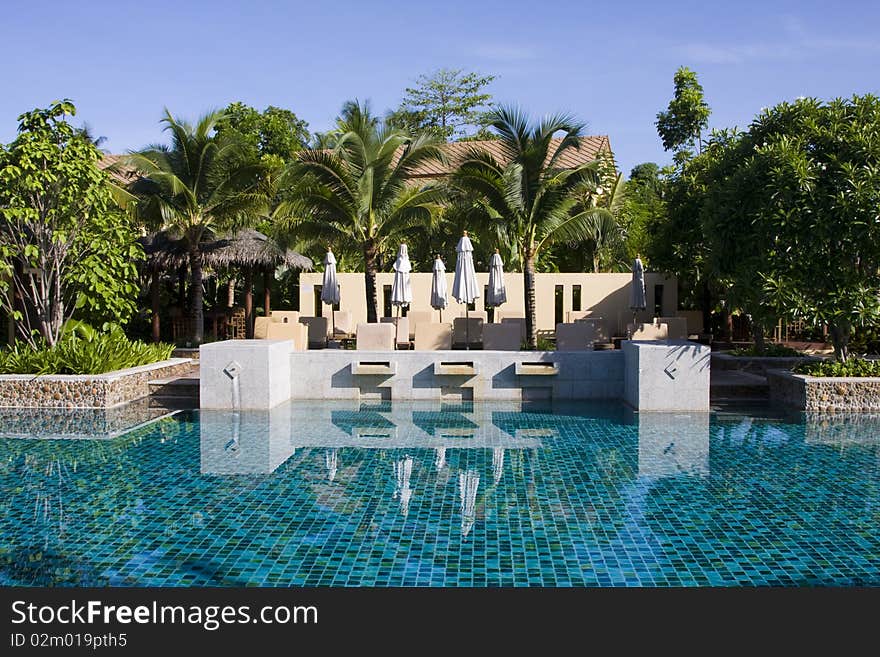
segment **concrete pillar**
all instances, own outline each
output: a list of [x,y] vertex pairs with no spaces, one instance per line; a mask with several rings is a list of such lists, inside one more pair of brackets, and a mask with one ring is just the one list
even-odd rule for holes
[[710,347],[689,341],[624,341],[624,401],[638,411],[709,411]]
[[289,340],[229,340],[200,345],[200,407],[206,409],[269,409],[289,400],[291,395],[291,385],[290,356],[293,349],[293,341]]

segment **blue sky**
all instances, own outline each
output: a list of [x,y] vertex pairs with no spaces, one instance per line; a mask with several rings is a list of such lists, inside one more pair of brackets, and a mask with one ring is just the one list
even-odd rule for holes
[[369,98],[378,112],[398,105],[403,89],[422,73],[442,67],[463,68],[500,76],[489,88],[498,101],[519,103],[534,116],[565,109],[587,122],[589,133],[608,134],[623,171],[642,161],[669,162],[654,129],[655,114],[669,102],[675,68],[686,64],[697,71],[712,109],[712,127],[744,126],[764,106],[806,95],[823,98],[880,92],[880,2],[868,2],[604,2],[494,2],[446,0],[442,3],[398,2],[227,2],[220,0],[134,3],[119,1],[2,0],[3,38],[0,42],[0,142],[13,140],[18,113],[63,97],[73,98],[79,110],[78,121],[86,121],[114,153],[162,140],[158,121],[164,106],[185,119],[237,99],[261,109],[270,104],[291,108],[315,130],[327,130],[344,100]]

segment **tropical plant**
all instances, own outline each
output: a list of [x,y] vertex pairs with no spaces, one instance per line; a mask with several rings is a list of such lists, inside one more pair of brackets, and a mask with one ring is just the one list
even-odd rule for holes
[[452,176],[451,184],[463,193],[475,195],[481,205],[487,221],[496,225],[509,244],[514,244],[523,265],[527,339],[530,349],[537,349],[537,337],[535,323],[535,280],[536,262],[542,249],[558,241],[585,241],[591,238],[599,211],[595,208],[578,207],[579,197],[576,191],[585,183],[597,184],[600,162],[596,160],[574,168],[564,169],[558,164],[565,153],[579,149],[582,125],[566,114],[551,116],[534,125],[519,108],[501,107],[490,114],[489,121],[510,157],[506,162],[500,162],[487,152],[476,147],[471,149]]
[[368,322],[378,322],[378,305],[376,279],[380,257],[394,252],[398,243],[414,231],[429,226],[439,212],[444,191],[437,185],[417,186],[410,181],[411,174],[427,161],[444,159],[438,138],[425,134],[411,135],[387,125],[371,114],[368,105],[351,102],[345,104],[337,124],[338,136],[333,150],[302,150],[290,174],[295,181],[286,201],[281,203],[275,213],[280,231],[323,246],[359,251],[363,258]]
[[233,102],[225,108],[223,120],[215,127],[218,137],[234,137],[250,150],[251,157],[255,158],[259,157],[276,166],[282,165],[293,159],[296,153],[309,142],[308,123],[298,118],[291,110],[270,106],[262,112],[240,102]]
[[[484,76],[458,69],[441,69],[428,75],[420,75],[414,87],[407,88],[402,102],[398,109],[390,114],[387,119],[390,124],[412,134],[420,132],[431,132],[443,139],[460,138],[466,136],[467,127],[482,126],[485,112],[492,105],[491,94],[485,92],[484,88],[497,78],[493,75]],[[484,139],[492,136],[483,134]],[[486,133],[482,127],[479,132]]]
[[164,229],[181,237],[186,245],[191,276],[190,314],[194,343],[201,343],[203,336],[202,242],[210,232],[226,233],[251,225],[268,213],[269,194],[265,188],[266,164],[254,160],[246,145],[234,135],[218,135],[214,132],[225,114],[221,111],[209,112],[195,124],[178,120],[166,109],[162,123],[171,136],[171,145],[152,145],[125,158],[124,163],[142,174],[128,188],[137,201],[133,205],[136,215],[143,224],[154,230]]
[[793,369],[795,373],[811,376],[826,377],[880,377],[880,361],[874,360],[867,360],[853,357],[844,362],[838,361],[816,361],[801,363]]
[[60,338],[54,345],[17,343],[11,348],[0,352],[0,374],[98,374],[152,363],[169,359],[174,345],[160,343],[152,344],[129,340],[120,326],[116,324],[107,324],[101,332],[82,322],[71,320],[64,325]]
[[686,67],[680,67],[676,72],[674,78],[674,97],[670,102],[666,111],[662,111],[657,114],[656,126],[665,150],[674,151],[683,157],[687,157],[687,152],[696,142],[699,151],[702,151],[702,131],[707,127],[711,110],[704,99],[703,88],[699,83],[695,72]]
[[137,273],[135,262],[144,256],[130,222],[116,206],[109,177],[98,165],[102,154],[87,135],[69,124],[65,118],[76,113],[71,101],[65,100],[20,115],[19,136],[7,147],[0,147],[0,304],[6,313],[17,320],[18,337],[33,346],[42,343],[53,345],[58,341],[62,325],[74,314],[95,316],[103,321],[126,321],[136,309]]

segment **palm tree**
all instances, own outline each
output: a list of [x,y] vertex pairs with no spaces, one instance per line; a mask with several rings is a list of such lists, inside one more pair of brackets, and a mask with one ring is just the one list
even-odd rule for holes
[[[551,116],[534,125],[518,108],[500,107],[488,115],[488,123],[497,133],[508,155],[508,162],[502,163],[485,151],[475,148],[467,154],[452,177],[452,185],[463,193],[477,195],[484,209],[487,221],[496,224],[510,244],[514,243],[523,267],[527,338],[530,349],[537,349],[537,337],[535,327],[535,266],[541,249],[557,241],[588,241],[594,233],[597,209],[579,207],[578,188],[585,183],[597,184],[600,162],[596,160],[571,169],[562,169],[559,163],[564,153],[580,147],[580,137],[583,126],[568,115]],[[562,132],[562,138],[553,137]]]
[[191,276],[190,316],[193,324],[193,340],[198,345],[203,338],[202,242],[213,233],[230,232],[254,222],[259,216],[267,213],[267,194],[263,188],[265,165],[249,159],[242,144],[230,137],[217,136],[214,131],[224,115],[222,111],[209,112],[193,124],[178,120],[166,109],[162,122],[165,130],[171,133],[171,145],[152,145],[125,158],[124,164],[137,170],[141,176],[130,185],[129,190],[135,197],[134,211],[144,225],[154,230],[165,230],[182,238],[186,246]]
[[403,239],[416,228],[428,226],[439,212],[443,191],[439,186],[419,187],[408,180],[413,172],[426,161],[443,159],[439,139],[423,134],[413,136],[389,126],[371,114],[368,106],[355,102],[346,103],[337,122],[336,141],[332,150],[305,150],[300,152],[291,172],[297,181],[290,191],[288,200],[280,205],[275,214],[281,230],[294,233],[298,239],[325,246],[359,251],[363,258],[368,322],[378,322],[376,276],[381,256],[396,248],[396,240]]

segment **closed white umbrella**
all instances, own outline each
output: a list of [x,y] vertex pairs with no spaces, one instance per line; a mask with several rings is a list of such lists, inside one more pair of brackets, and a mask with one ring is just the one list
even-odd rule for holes
[[322,281],[321,301],[331,306],[330,310],[331,318],[332,331],[335,336],[335,315],[333,307],[339,304],[340,300],[340,293],[336,270],[336,258],[329,247],[324,260],[324,269]]
[[469,348],[469,324],[468,305],[474,302],[479,296],[479,290],[473,260],[473,247],[466,230],[455,248],[457,254],[452,292],[453,298],[459,303],[464,303],[466,307],[466,348]]
[[644,311],[647,307],[643,265],[638,254],[633,263],[632,274],[630,309],[634,311],[633,320],[635,324],[638,311]]
[[503,264],[497,248],[490,260],[489,269],[488,288],[485,303],[486,307],[498,307],[507,301],[506,289],[504,282]]
[[476,518],[476,500],[480,476],[475,470],[466,470],[468,471],[459,473],[459,484],[460,506],[462,517],[462,533],[464,538],[466,538],[474,525]]
[[495,484],[498,484],[503,475],[504,462],[505,452],[504,448],[493,448],[492,466],[493,476]]
[[334,448],[332,449],[328,449],[325,455],[325,462],[328,472],[328,478],[331,483],[334,481],[338,470],[338,450]]
[[398,310],[398,317],[400,307],[411,303],[412,299],[411,278],[410,274],[412,269],[408,254],[407,245],[401,242],[398,252],[397,257],[393,266],[394,274],[392,289],[391,304],[395,306]]
[[442,323],[442,310],[448,306],[448,293],[445,266],[438,253],[435,259],[433,267],[430,306],[436,309],[440,312],[440,320]]

